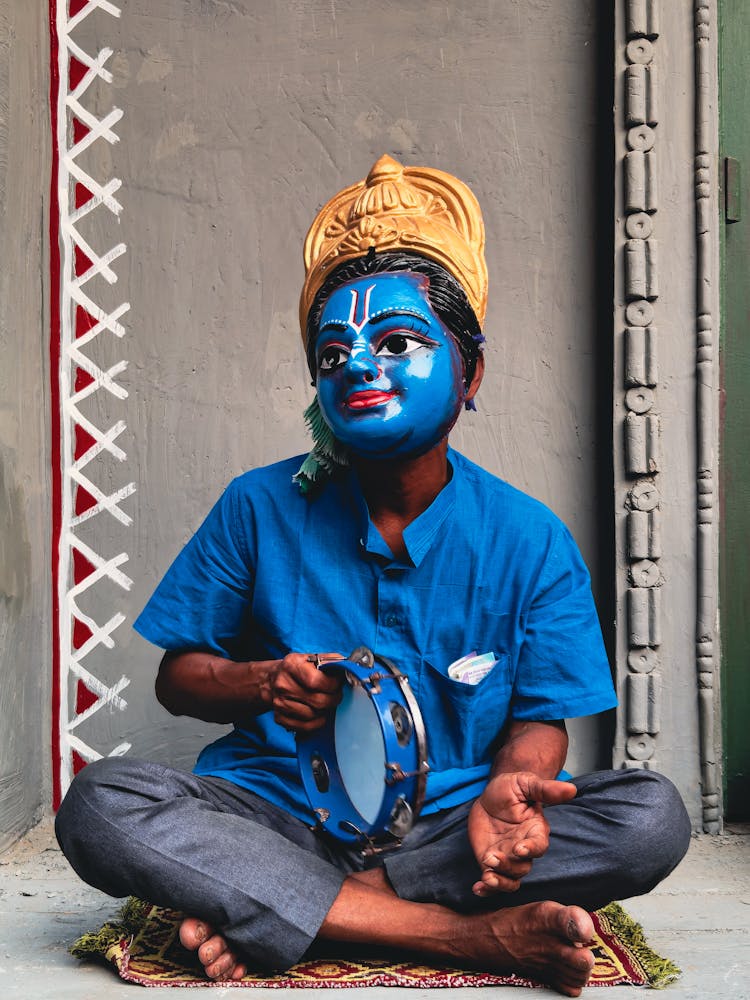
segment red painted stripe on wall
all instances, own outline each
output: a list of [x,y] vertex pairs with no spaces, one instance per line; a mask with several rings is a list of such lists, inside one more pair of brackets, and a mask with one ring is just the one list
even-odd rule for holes
[[57,129],[57,113],[60,83],[58,66],[59,42],[57,31],[57,0],[49,0],[50,52],[50,84],[49,107],[51,131],[51,166],[49,236],[50,296],[50,382],[51,446],[50,450],[52,495],[51,528],[52,641],[52,667],[51,690],[52,694],[51,759],[53,809],[57,809],[61,800],[60,721],[61,677],[59,624],[60,614],[58,583],[59,574],[62,513],[62,482],[60,372],[61,329],[60,308],[61,274],[59,231],[58,173],[59,157]]

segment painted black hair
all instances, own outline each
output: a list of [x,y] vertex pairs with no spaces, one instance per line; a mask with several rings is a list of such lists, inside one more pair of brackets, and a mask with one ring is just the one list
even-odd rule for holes
[[308,366],[314,381],[317,373],[315,350],[321,316],[325,303],[332,293],[342,284],[372,274],[409,271],[426,276],[429,280],[427,295],[433,310],[456,340],[464,365],[464,376],[467,385],[471,383],[484,339],[476,316],[463,289],[457,280],[438,263],[418,253],[403,251],[377,252],[372,248],[367,255],[341,264],[330,273],[315,296],[307,318],[306,337]]

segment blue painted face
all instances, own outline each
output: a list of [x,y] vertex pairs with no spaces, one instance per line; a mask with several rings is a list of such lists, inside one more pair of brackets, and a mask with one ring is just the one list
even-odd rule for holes
[[433,310],[427,295],[428,279],[411,271],[361,277],[337,288],[328,299],[322,313],[316,347],[318,395],[321,409],[336,438],[362,457],[378,458],[415,457],[428,451],[446,436],[458,417],[464,398],[462,361],[455,341]]

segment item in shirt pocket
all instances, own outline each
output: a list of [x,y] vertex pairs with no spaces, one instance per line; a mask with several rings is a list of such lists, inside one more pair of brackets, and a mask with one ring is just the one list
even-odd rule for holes
[[494,652],[479,654],[475,650],[451,663],[448,669],[448,676],[453,680],[471,685],[476,685],[491,671],[498,661]]

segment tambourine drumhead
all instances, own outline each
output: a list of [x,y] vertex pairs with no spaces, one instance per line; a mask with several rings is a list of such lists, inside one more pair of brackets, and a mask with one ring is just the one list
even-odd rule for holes
[[355,809],[368,824],[374,824],[381,809],[386,786],[383,779],[385,771],[384,745],[379,714],[373,701],[361,684],[346,684],[342,692],[342,699],[334,717],[334,740],[337,762],[343,784]]
[[309,734],[297,734],[297,747],[301,778],[313,810],[325,831],[344,842],[363,845],[367,849],[377,849],[378,840],[398,841],[410,828],[420,809],[424,798],[427,766],[426,740],[422,718],[406,677],[388,660],[360,646],[348,660],[328,661],[320,667],[327,672],[343,672],[345,682],[340,705],[322,729]]

